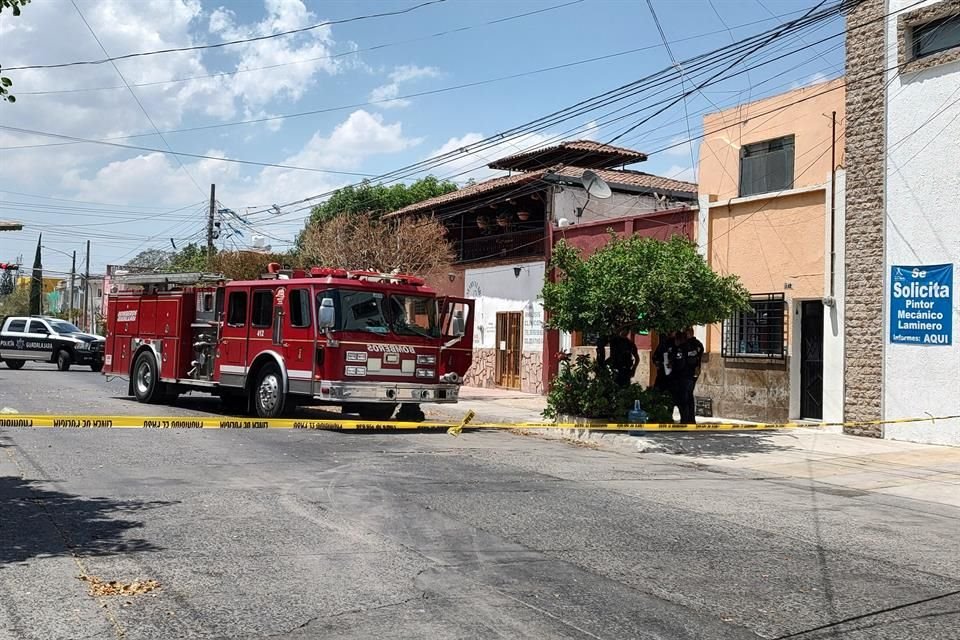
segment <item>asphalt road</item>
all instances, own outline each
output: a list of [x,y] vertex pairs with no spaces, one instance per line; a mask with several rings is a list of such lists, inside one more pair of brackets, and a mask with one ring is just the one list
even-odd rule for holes
[[[699,468],[661,455],[630,456],[502,433],[444,434],[359,434],[309,431],[39,430],[0,428],[0,640],[204,638],[526,638],[787,639],[955,640],[960,623],[960,509],[804,482]],[[0,404],[27,412],[77,402],[87,411],[114,412],[128,400],[93,395],[104,382],[92,374],[0,370]],[[160,588],[137,596],[90,596],[79,574],[117,581],[157,580]]]

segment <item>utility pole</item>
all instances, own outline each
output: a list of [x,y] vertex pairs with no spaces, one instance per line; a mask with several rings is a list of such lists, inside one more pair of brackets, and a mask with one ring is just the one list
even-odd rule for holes
[[83,306],[84,306],[83,313],[87,332],[93,333],[92,325],[93,321],[92,318],[88,317],[88,308],[90,308],[89,298],[90,286],[89,288],[90,272],[90,241],[87,239],[86,246],[86,261],[84,285]]
[[207,264],[209,268],[214,252],[214,217],[216,209],[215,200],[215,184],[211,184],[210,189],[210,198],[207,225]]
[[76,253],[75,249],[72,253],[72,257],[70,277],[70,286],[68,298],[68,319],[71,323],[74,322],[74,306],[75,300],[74,296],[75,288],[75,279],[76,267],[75,263],[76,259]]

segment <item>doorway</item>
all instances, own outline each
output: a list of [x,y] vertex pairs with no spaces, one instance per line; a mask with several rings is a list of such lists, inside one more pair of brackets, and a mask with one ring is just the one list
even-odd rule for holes
[[823,416],[823,352],[824,330],[823,324],[824,310],[822,301],[805,301],[801,303],[800,387],[800,418],[821,420]]
[[522,342],[521,338],[522,318],[522,312],[497,312],[496,337],[497,346],[496,368],[497,384],[501,387],[511,389],[520,389],[520,371]]

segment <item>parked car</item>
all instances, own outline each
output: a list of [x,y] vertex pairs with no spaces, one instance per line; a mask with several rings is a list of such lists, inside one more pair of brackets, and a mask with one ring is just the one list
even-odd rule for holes
[[66,371],[74,364],[89,366],[95,373],[103,370],[105,337],[83,332],[73,324],[57,318],[42,316],[11,316],[4,319],[0,328],[0,360],[10,369],[21,369],[26,361],[49,362],[57,364],[59,370]]

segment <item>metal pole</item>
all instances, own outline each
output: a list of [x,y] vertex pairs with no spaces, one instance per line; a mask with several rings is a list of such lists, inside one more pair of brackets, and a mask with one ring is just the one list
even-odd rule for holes
[[836,110],[831,113],[832,125],[831,152],[831,196],[830,219],[830,296],[834,298],[835,290],[835,265],[836,261],[835,240],[835,211],[836,189]]
[[74,316],[75,318],[74,310],[75,298],[74,300],[76,264],[75,266],[76,256],[76,252],[75,249],[72,253],[72,257],[70,277],[70,286],[68,298],[68,312],[67,317],[70,322],[74,322]]
[[83,311],[84,323],[88,332],[93,333],[92,325],[93,321],[91,317],[87,315],[90,307],[89,300],[90,260],[90,241],[87,239],[86,246],[86,261],[84,285],[83,306],[84,306]]
[[214,226],[215,204],[215,184],[211,184],[210,189],[210,198],[207,225],[207,256],[208,268],[213,257],[214,251]]

